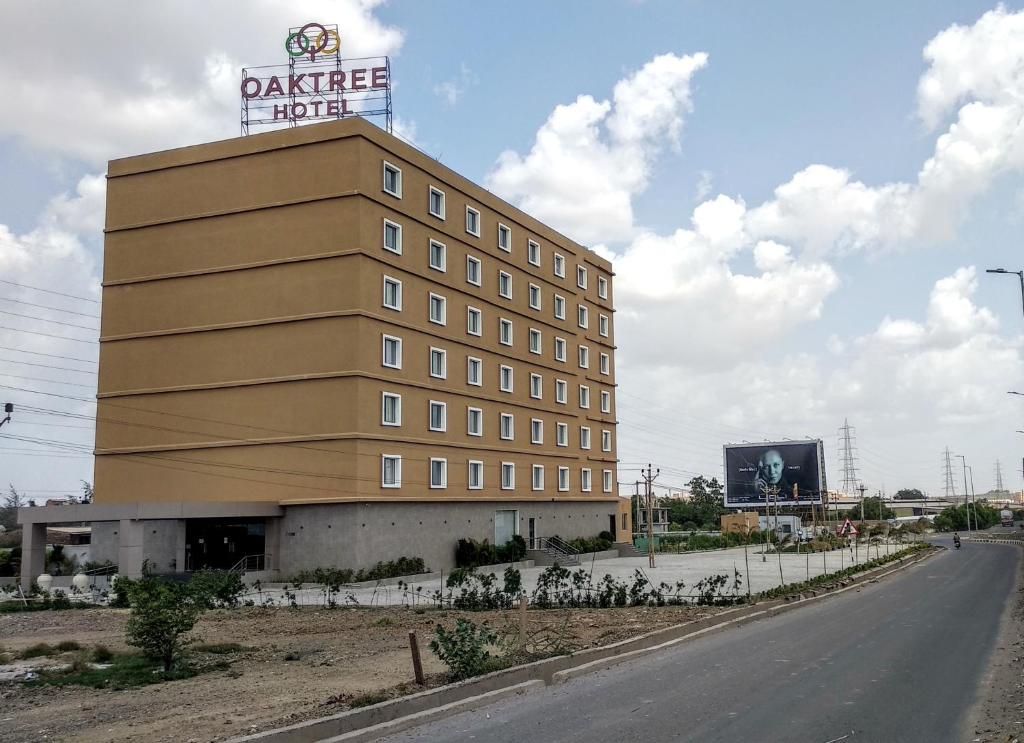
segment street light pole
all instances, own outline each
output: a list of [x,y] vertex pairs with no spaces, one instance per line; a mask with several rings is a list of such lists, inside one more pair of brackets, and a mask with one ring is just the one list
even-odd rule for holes
[[987,269],[986,272],[996,274],[1006,274],[1008,275],[1013,274],[1017,275],[1020,281],[1022,301],[1022,311],[1024,311],[1024,270],[1018,271],[1009,271],[1000,267],[999,269]]
[[973,467],[967,467],[970,471],[971,500],[971,506],[974,512],[974,524],[975,530],[980,530],[977,513],[976,506],[975,490],[973,482]]
[[962,460],[964,475],[964,501],[967,518],[968,531],[971,531],[970,520],[970,511],[968,501],[969,493],[968,489],[967,470],[966,460],[964,455],[955,455]]
[[9,423],[11,420],[11,414],[14,410],[14,407],[12,403],[5,403],[3,409],[5,416],[3,419],[0,419],[0,429],[5,423]]

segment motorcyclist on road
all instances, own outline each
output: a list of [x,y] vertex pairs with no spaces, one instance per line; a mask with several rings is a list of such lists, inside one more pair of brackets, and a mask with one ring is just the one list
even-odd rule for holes
[[953,538],[953,542],[957,550],[961,547],[961,541],[958,533],[954,533]]

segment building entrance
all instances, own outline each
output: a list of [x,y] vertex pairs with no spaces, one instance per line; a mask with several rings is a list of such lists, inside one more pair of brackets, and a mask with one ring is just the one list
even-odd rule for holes
[[233,519],[191,519],[186,522],[186,550],[185,567],[186,571],[195,571],[204,569],[225,570],[233,568],[244,558],[265,555],[265,523],[261,521],[240,521]]

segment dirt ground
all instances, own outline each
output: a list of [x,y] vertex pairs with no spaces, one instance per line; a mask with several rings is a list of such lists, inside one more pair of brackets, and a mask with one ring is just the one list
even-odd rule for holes
[[[229,660],[231,666],[187,679],[120,691],[75,687],[28,687],[17,681],[0,681],[0,741],[55,740],[98,741],[216,741],[346,710],[359,695],[383,691],[392,696],[414,691],[407,632],[416,630],[431,686],[444,683],[443,664],[426,648],[437,622],[451,626],[460,615],[497,626],[516,626],[517,612],[418,611],[397,607],[386,609],[245,609],[212,611],[203,616],[194,633],[202,643],[241,643],[247,650],[215,658]],[[572,631],[580,648],[606,644],[707,615],[722,609],[687,607],[528,611],[528,631],[532,634],[547,628]],[[13,652],[43,641],[52,645],[70,639],[86,646],[101,644],[115,651],[128,649],[122,641],[126,610],[99,609],[0,615],[0,648]]]

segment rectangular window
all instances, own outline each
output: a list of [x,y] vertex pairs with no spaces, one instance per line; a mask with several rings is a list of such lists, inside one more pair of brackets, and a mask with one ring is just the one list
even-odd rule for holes
[[467,434],[471,436],[483,436],[483,410],[479,408],[468,407]]
[[543,420],[534,418],[535,419],[531,419],[531,444],[543,444]]
[[442,432],[446,431],[446,403],[435,401],[429,401],[429,429],[432,431]]
[[401,487],[401,456],[384,454],[382,457],[382,479],[381,486],[387,488],[397,488]]
[[393,393],[382,392],[382,425],[387,426],[401,426],[401,395]]
[[445,193],[442,191],[432,186],[429,189],[428,209],[430,214],[441,219],[445,219]]
[[601,413],[611,413],[611,395],[609,391],[601,391],[600,395],[601,401]]
[[540,330],[534,329],[529,329],[529,349],[531,353],[538,354],[542,354],[542,335]]
[[602,480],[603,492],[607,493],[611,493],[613,488],[613,479],[612,481],[613,474],[612,470],[602,470]]
[[396,197],[401,198],[402,194],[402,172],[400,168],[384,160],[383,167],[383,188],[384,192]]
[[559,466],[558,469],[558,491],[565,492],[569,490],[569,467]]
[[563,404],[567,404],[567,380],[556,379],[555,384],[555,397],[556,403]]
[[509,393],[513,392],[513,370],[512,366],[500,365],[500,391]]
[[599,316],[599,334],[603,337],[608,337],[609,333],[609,319],[607,315],[601,314]]
[[477,490],[483,488],[483,462],[478,460],[469,460],[468,465],[468,476],[467,480],[469,489]]
[[589,367],[589,348],[584,345],[579,345],[579,367],[585,369]]
[[579,407],[583,409],[589,409],[590,405],[590,388],[585,385],[580,385],[579,390]]
[[402,254],[402,230],[401,225],[386,219],[384,221],[384,248],[397,254]]
[[504,224],[498,223],[498,248],[506,252],[511,252],[511,229]]
[[554,353],[556,361],[562,362],[566,362],[566,343],[565,339],[556,337],[554,343]]
[[481,268],[481,261],[473,256],[467,256],[466,277],[467,282],[474,285],[479,286],[481,285],[481,277],[482,273]]
[[502,413],[500,416],[500,424],[499,435],[502,440],[514,440],[514,414]]
[[504,271],[499,271],[499,295],[510,300],[512,297],[512,275]]
[[600,373],[604,375],[609,374],[610,370],[610,358],[608,354],[603,352],[599,354],[600,368]]
[[554,257],[554,275],[560,278],[565,278],[565,257],[555,252]]
[[604,299],[608,299],[608,282],[606,278],[602,276],[598,276],[598,294],[599,298]]
[[398,337],[383,335],[383,355],[382,362],[383,366],[392,368],[401,369],[402,365],[402,340]]
[[501,344],[511,346],[513,343],[513,330],[512,321],[501,318],[499,320],[499,341]]
[[434,240],[430,240],[429,247],[429,264],[431,268],[442,272],[446,272],[446,245]]
[[557,446],[564,447],[568,446],[568,424],[564,423],[556,423],[556,442]]
[[544,488],[544,465],[532,465],[532,489],[535,491],[542,491]]
[[528,262],[533,265],[540,266],[541,261],[540,254],[540,245],[536,242],[532,240],[528,240]]
[[447,488],[447,460],[442,458],[430,458],[430,488]]
[[580,328],[586,329],[588,328],[589,316],[588,308],[583,305],[578,305],[578,324]]
[[501,488],[505,490],[511,490],[515,488],[515,464],[510,462],[502,462],[501,467]]
[[590,468],[581,468],[581,490],[585,492],[590,492],[592,488],[592,474]]
[[529,306],[535,310],[541,310],[541,288],[537,285],[531,283],[529,286]]
[[402,307],[402,281],[388,276],[383,276],[383,307],[391,309],[401,311]]
[[556,319],[565,320],[565,316],[566,301],[564,297],[556,294],[554,297],[554,315]]
[[467,357],[467,384],[475,386],[482,386],[482,360],[475,357]]
[[445,379],[447,374],[446,367],[446,350],[432,347],[430,349],[430,377]]
[[441,325],[446,325],[446,298],[432,293],[429,296],[429,316],[430,322]]
[[467,307],[467,333],[476,336],[481,336],[482,332],[482,315],[481,310],[473,307]]
[[612,448],[612,434],[610,430],[602,430],[602,451],[606,452],[610,452]]
[[591,447],[591,431],[589,427],[581,426],[580,429],[580,448],[588,451]]
[[472,207],[466,206],[466,232],[474,236],[479,237],[480,235],[480,212]]
[[577,266],[577,284],[579,288],[583,289],[587,289],[587,269],[583,266],[579,265],[581,266]]
[[542,375],[535,373],[531,373],[530,378],[530,396],[534,399],[542,399],[543,395],[543,379]]

